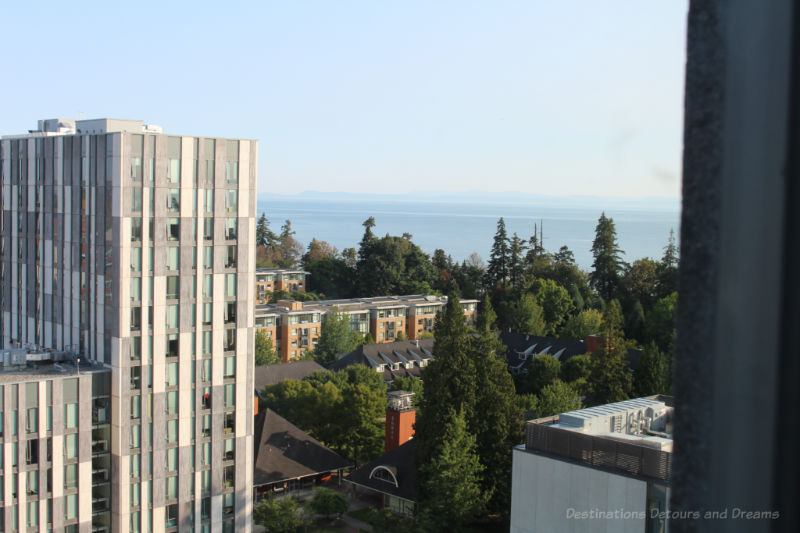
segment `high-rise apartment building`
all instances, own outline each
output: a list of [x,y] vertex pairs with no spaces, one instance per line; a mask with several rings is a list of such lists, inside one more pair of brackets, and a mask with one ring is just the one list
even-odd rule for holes
[[[165,135],[159,128],[128,120],[53,120],[39,121],[39,128],[24,135],[3,137],[0,147],[2,190],[0,226],[0,327],[3,348],[19,347],[70,352],[111,369],[110,485],[110,529],[116,532],[161,531],[235,532],[251,530],[253,433],[253,356],[256,178],[256,141]],[[81,531],[91,531],[91,518],[80,515],[76,519]],[[55,503],[52,514],[63,513],[62,504]]]

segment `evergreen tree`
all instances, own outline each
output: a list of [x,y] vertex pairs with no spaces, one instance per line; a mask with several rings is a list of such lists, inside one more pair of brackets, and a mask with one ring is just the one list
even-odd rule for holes
[[534,224],[534,230],[533,235],[530,237],[529,242],[528,251],[525,257],[526,263],[530,270],[534,270],[539,266],[540,262],[545,256],[545,250],[543,246],[543,235],[540,233],[537,236],[537,232],[539,232],[543,229]]
[[634,373],[634,385],[637,396],[647,396],[657,394],[664,394],[668,392],[668,367],[667,360],[658,349],[655,343],[651,343],[645,348]]
[[256,242],[257,246],[261,246],[266,247],[268,244],[267,238],[268,226],[268,222],[265,213],[262,213],[257,223],[256,234]]
[[553,260],[557,263],[568,265],[574,265],[574,255],[572,251],[565,245],[560,247],[559,251],[553,255]]
[[475,375],[476,400],[474,413],[470,420],[469,430],[476,436],[476,451],[486,472],[481,485],[484,494],[491,495],[488,504],[489,512],[507,516],[510,506],[510,480],[508,473],[511,467],[511,449],[522,440],[522,419],[515,392],[514,382],[508,370],[505,358],[506,349],[500,341],[494,322],[495,317],[489,298],[485,296],[482,307],[484,311],[479,315],[472,347]]
[[357,346],[349,320],[349,316],[345,314],[340,313],[336,306],[326,316],[321,326],[320,335],[315,351],[316,361],[323,366],[328,366],[334,363],[337,359],[339,355],[351,352]]
[[592,251],[594,258],[593,271],[590,277],[592,285],[604,300],[608,301],[612,299],[616,292],[623,262],[620,256],[622,252],[617,243],[616,232],[613,219],[607,217],[602,213],[595,230],[596,234],[592,247]]
[[[420,524],[426,531],[460,531],[483,514],[488,496],[481,488],[482,474],[484,469],[476,452],[475,437],[469,433],[463,413],[457,413],[451,408],[446,416],[439,421],[441,435],[436,447],[437,453],[433,454],[429,461],[419,466],[420,489],[418,499],[421,510],[419,518]],[[420,444],[416,438],[418,452]]]
[[667,246],[664,249],[664,254],[661,262],[664,267],[676,267],[677,269],[679,256],[673,229],[671,227]]
[[485,276],[485,286],[490,289],[499,285],[504,287],[508,281],[509,275],[510,258],[509,241],[506,231],[504,219],[502,217],[498,220],[497,229],[494,239],[489,261]]
[[655,342],[658,347],[663,353],[671,353],[673,341],[675,337],[676,312],[677,306],[678,292],[674,293],[657,301],[648,315],[645,327],[644,337],[647,342]]
[[509,243],[509,264],[508,268],[511,286],[515,289],[519,289],[521,285],[525,266],[523,262],[523,254],[526,248],[527,248],[522,239],[521,240],[515,231]]

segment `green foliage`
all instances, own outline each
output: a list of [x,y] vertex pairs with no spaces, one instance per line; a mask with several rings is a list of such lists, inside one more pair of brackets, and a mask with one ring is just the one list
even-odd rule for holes
[[510,258],[509,241],[506,230],[504,220],[502,217],[498,220],[497,229],[493,242],[488,266],[485,275],[485,287],[490,288],[500,285],[505,286],[509,277]]
[[347,265],[347,260],[333,257],[324,257],[310,262],[304,262],[304,269],[310,273],[307,283],[310,289],[325,294],[327,298],[335,299],[348,298],[354,294],[355,278],[355,269]]
[[367,332],[364,336],[363,338],[363,342],[361,344],[365,345],[369,345],[374,344],[376,343],[375,339],[372,336],[371,332]]
[[601,324],[601,331],[604,336],[609,337],[623,337],[623,316],[620,304],[617,300],[611,300],[606,306],[603,312],[603,316]]
[[592,357],[590,353],[578,355],[569,358],[562,364],[561,369],[560,379],[566,383],[572,383],[581,380],[588,380],[590,376],[592,367]]
[[420,474],[419,480],[420,501],[425,500],[433,485],[429,478],[430,470],[423,471],[424,465],[429,465],[439,456],[443,445],[442,421],[451,419],[456,409],[465,418],[468,432],[475,440],[480,464],[487,468],[487,473],[480,482],[481,501],[486,502],[491,498],[490,508],[498,512],[508,512],[508,492],[507,473],[510,466],[510,453],[512,445],[517,443],[521,431],[519,412],[514,393],[513,382],[501,356],[504,350],[497,339],[497,332],[488,324],[479,327],[476,335],[469,333],[457,295],[451,295],[435,329],[434,359],[424,371],[424,395],[419,404],[416,425],[416,460]]
[[553,254],[553,260],[557,263],[568,265],[574,265],[574,255],[572,251],[565,245],[560,247],[559,251]]
[[321,326],[320,335],[315,351],[316,360],[323,366],[328,366],[334,363],[341,354],[349,353],[357,347],[357,342],[350,324],[349,315],[340,313],[337,307],[334,307],[326,316]]
[[599,311],[592,309],[588,309],[570,317],[562,329],[560,333],[559,337],[563,339],[572,339],[585,341],[588,335],[598,334],[601,332],[602,320],[602,315]]
[[394,340],[398,342],[407,340],[407,336],[403,330],[399,330],[396,335]]
[[267,338],[265,332],[261,331],[256,331],[255,338],[255,365],[259,366],[273,364],[279,362],[277,353],[273,346],[272,340]]
[[271,498],[262,500],[260,504],[256,506],[253,512],[253,519],[255,523],[266,528],[269,533],[294,533],[307,526],[311,526],[311,521],[304,516],[296,499],[290,496],[287,496],[279,499]]
[[401,376],[394,379],[390,385],[390,390],[395,391],[400,391],[398,390],[413,392],[414,394],[412,401],[415,406],[420,403],[424,393],[424,383],[420,378],[410,377],[412,376],[404,377]]
[[670,352],[675,334],[676,314],[678,293],[676,292],[668,296],[657,301],[648,315],[645,328],[645,338],[646,342],[655,342],[659,349],[663,352]]
[[504,313],[510,330],[517,333],[539,336],[544,336],[547,331],[547,324],[545,320],[543,310],[536,300],[536,297],[531,294],[524,294],[520,299],[510,304],[506,304],[507,311]]
[[561,371],[561,364],[559,360],[548,354],[536,356],[530,363],[525,381],[524,392],[538,395],[545,387],[559,378]]
[[627,361],[624,357],[627,350],[623,339],[616,337],[608,337],[604,349],[593,355],[592,371],[589,380],[591,390],[590,397],[592,405],[597,405],[622,401],[628,399],[632,390],[632,379]]
[[634,385],[637,396],[645,396],[668,393],[669,385],[669,366],[666,358],[658,349],[655,343],[650,343],[645,349],[634,372]]
[[524,257],[523,255],[527,247],[515,232],[509,242],[509,262],[508,269],[511,286],[516,289],[520,288],[522,284],[523,276],[525,269]]
[[535,278],[528,286],[526,290],[536,296],[537,301],[542,308],[544,318],[547,325],[546,335],[554,335],[559,329],[570,312],[575,308],[571,297],[568,291],[551,279]]
[[364,224],[365,230],[358,253],[358,259],[356,267],[356,290],[359,296],[373,296],[397,294],[432,293],[437,279],[437,273],[428,256],[410,240],[410,235],[400,237],[387,235],[379,240],[374,236],[371,229],[376,224],[371,216]]
[[265,387],[262,396],[265,407],[271,408],[285,418],[344,456],[360,462],[376,457],[382,452],[384,426],[382,418],[385,414],[386,402],[386,388],[379,374],[364,366],[354,365],[340,372],[318,371],[301,381],[287,380]]
[[344,514],[347,510],[349,505],[346,497],[337,491],[323,487],[317,487],[313,489],[313,495],[308,505],[311,510],[316,514],[323,515],[328,518],[334,515],[339,515]]
[[433,455],[430,461],[420,466],[419,475],[424,496],[418,499],[421,510],[419,519],[425,529],[433,531],[457,530],[479,517],[484,511],[489,495],[481,490],[481,475],[484,469],[476,452],[475,437],[469,433],[463,413],[457,413],[451,411],[440,431],[441,435],[437,453]]
[[[621,295],[626,302],[634,302],[638,301],[642,304],[643,308],[649,309],[654,302],[657,296],[657,289],[658,275],[660,264],[648,258],[643,258],[635,261],[625,269],[620,284]],[[629,304],[626,308],[630,308]]]
[[529,420],[537,417],[538,396],[531,394],[517,394],[516,399],[517,407],[522,414],[523,420]]
[[538,396],[538,400],[535,411],[537,417],[545,417],[582,408],[582,404],[577,391],[570,385],[556,378],[556,380],[544,387]]
[[385,508],[380,509],[372,507],[368,507],[357,510],[348,512],[347,515],[372,525],[372,533],[416,533],[419,531],[418,526],[413,519],[397,515]]
[[612,219],[607,217],[602,213],[595,230],[595,237],[592,247],[592,251],[594,258],[593,271],[590,277],[592,285],[606,302],[611,300],[616,293],[623,262],[619,254],[623,253],[618,246],[615,227]]

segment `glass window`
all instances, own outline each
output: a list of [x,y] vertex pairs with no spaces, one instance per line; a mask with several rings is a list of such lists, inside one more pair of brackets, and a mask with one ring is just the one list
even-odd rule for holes
[[166,311],[166,327],[169,329],[175,329],[179,328],[179,305],[168,305]]
[[224,386],[224,407],[231,407],[235,406],[235,384],[231,383],[233,384],[228,384]]
[[168,212],[179,212],[180,208],[180,189],[173,188],[167,189],[166,202],[166,207]]
[[131,260],[131,272],[141,272],[142,264],[142,248],[137,247],[130,248]]
[[226,220],[225,239],[228,240],[237,240],[237,218],[233,217],[224,219]]
[[141,487],[139,483],[132,483],[130,487],[130,503],[131,507],[138,507],[140,504]]
[[209,241],[213,241],[214,237],[214,218],[204,218],[204,226],[203,239]]
[[38,407],[27,408],[27,412],[26,429],[27,433],[38,433]]
[[131,242],[142,242],[142,217],[131,217]]
[[174,415],[178,413],[178,395],[177,391],[167,391],[166,395],[165,414],[170,415]]
[[223,460],[227,461],[231,460],[235,460],[235,439],[225,439],[223,449]]
[[141,425],[130,425],[130,449],[137,449],[141,447]]
[[236,347],[236,329],[226,329],[223,340],[223,351],[235,351]]
[[[172,500],[177,499],[178,491],[178,476],[171,476],[166,478],[166,500]],[[173,527],[177,525],[177,505],[167,506],[167,520],[166,527]],[[174,513],[170,513],[170,509],[174,507]]]
[[64,467],[64,490],[77,489],[78,487],[78,464],[70,464]]
[[236,315],[237,301],[225,302],[224,313],[224,324],[236,324]]
[[173,218],[167,218],[167,240],[172,241],[176,241],[180,240],[180,218],[175,217]]
[[64,408],[64,420],[66,429],[70,429],[77,428],[78,424],[78,403],[72,403],[70,404],[66,404]]
[[133,187],[131,190],[131,199],[132,197],[131,210],[133,212],[142,212],[142,187]]
[[141,302],[141,282],[142,282],[141,278],[136,277],[130,279],[130,296],[131,302]]
[[67,495],[64,500],[65,506],[65,512],[64,516],[65,520],[69,520],[76,519],[78,514],[78,497],[76,493],[71,495]]
[[140,182],[142,179],[142,157],[131,157],[131,180],[134,182]]
[[203,261],[203,268],[209,270],[213,270],[213,246],[205,246],[203,249],[204,258]]
[[169,299],[179,299],[179,276],[166,276],[166,297],[169,301]]
[[230,245],[226,247],[227,251],[226,256],[225,268],[236,268],[237,264],[237,245]]
[[208,214],[213,214],[214,210],[214,189],[206,189],[205,194],[205,212]]
[[166,365],[166,387],[174,387],[178,385],[178,363],[173,362]]
[[[27,527],[31,528],[38,526],[39,520],[39,501],[31,501],[27,503]],[[29,488],[29,494],[38,494],[38,478],[34,477],[37,481],[37,488],[35,493],[31,493]]]
[[209,274],[205,274],[203,278],[203,297],[208,299],[213,298],[213,275]]
[[166,426],[166,434],[165,439],[166,443],[171,444],[177,444],[178,420],[168,420]]
[[140,419],[141,415],[141,397],[137,395],[131,397],[131,409],[130,418],[134,420]]
[[178,333],[167,334],[167,348],[165,356],[169,358],[170,357],[178,357],[179,353],[179,348]]
[[209,302],[202,304],[203,315],[202,320],[202,324],[206,326],[212,324],[213,316],[213,307],[212,303]]
[[236,298],[236,274],[225,274],[225,297],[231,297]]
[[235,376],[236,368],[236,356],[226,356],[224,359],[224,365],[223,374],[225,378],[230,378]]
[[135,454],[130,456],[130,477],[133,479],[139,479],[141,476],[141,462],[140,455]]
[[234,189],[226,190],[225,201],[226,212],[234,214],[238,212],[238,190]]
[[207,466],[211,464],[211,445],[208,441],[202,444],[201,455],[201,463],[203,466]]
[[166,269],[173,271],[180,270],[180,262],[179,247],[167,247]]
[[64,440],[64,453],[65,459],[76,459],[78,455],[78,434],[71,434],[65,435]]
[[139,361],[141,358],[141,337],[130,337],[130,357],[131,361]]
[[205,359],[201,361],[201,382],[210,382],[212,375],[212,359]]
[[165,458],[165,462],[166,470],[170,472],[178,471],[178,448],[171,448],[166,450]]
[[211,354],[212,350],[212,331],[202,331],[202,344],[201,346],[203,355],[207,355]]

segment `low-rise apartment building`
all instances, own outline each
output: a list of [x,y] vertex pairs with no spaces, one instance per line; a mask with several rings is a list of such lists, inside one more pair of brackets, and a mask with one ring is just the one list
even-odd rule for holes
[[[349,316],[352,328],[363,335],[369,333],[377,343],[395,342],[400,332],[408,339],[418,339],[423,333],[432,331],[435,317],[447,302],[447,297],[424,295],[407,295],[304,302],[281,300],[274,304],[261,304],[256,307],[255,322],[257,331],[263,331],[273,344],[283,362],[299,359],[305,350],[313,350],[318,342],[324,317],[335,308],[341,313]],[[477,311],[477,300],[468,299],[460,301],[468,324],[474,324]]]
[[256,298],[256,304],[267,304],[271,295],[275,292],[280,291],[284,291],[289,293],[296,292],[305,292],[306,288],[306,277],[309,273],[302,270],[271,268],[260,268],[256,270],[255,280]]

